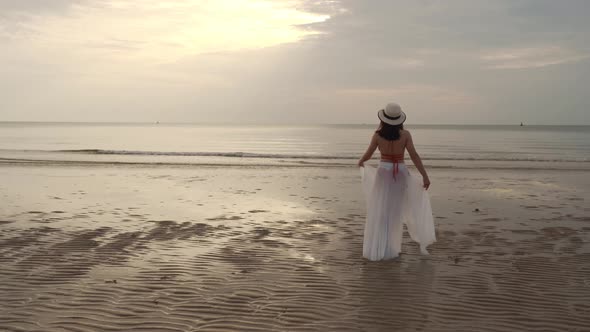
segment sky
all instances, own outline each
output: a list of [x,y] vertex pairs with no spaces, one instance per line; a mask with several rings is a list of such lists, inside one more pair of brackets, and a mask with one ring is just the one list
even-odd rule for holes
[[196,122],[201,123],[375,123],[377,111],[390,102],[398,102],[407,114],[407,124],[590,124],[590,19],[590,0],[406,0],[169,0],[0,0],[0,121]]

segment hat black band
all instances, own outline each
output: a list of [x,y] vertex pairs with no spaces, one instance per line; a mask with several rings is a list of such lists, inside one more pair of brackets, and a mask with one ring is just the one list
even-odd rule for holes
[[401,113],[399,116],[395,117],[391,117],[386,114],[384,110],[383,109],[383,113],[384,117],[385,117],[390,120],[397,120],[401,117]]

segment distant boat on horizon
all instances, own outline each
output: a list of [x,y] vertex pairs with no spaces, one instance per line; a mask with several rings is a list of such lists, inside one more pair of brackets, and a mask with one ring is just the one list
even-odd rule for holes
[[520,125],[521,127],[524,126],[523,122],[521,122]]

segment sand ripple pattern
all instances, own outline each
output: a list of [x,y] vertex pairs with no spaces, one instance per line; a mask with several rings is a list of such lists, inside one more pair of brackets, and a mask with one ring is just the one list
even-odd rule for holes
[[[518,244],[486,233],[441,234],[432,256],[425,259],[416,254],[417,248],[410,243],[406,243],[407,254],[397,262],[368,263],[355,255],[361,250],[360,233],[361,215],[342,216],[337,222],[324,219],[302,220],[286,225],[282,222],[268,222],[266,226],[242,232],[226,227],[153,220],[152,227],[143,232],[118,233],[107,227],[68,233],[49,227],[32,228],[24,231],[3,230],[0,239],[0,260],[2,264],[0,326],[2,331],[336,331],[426,330],[431,331],[582,331],[590,329],[590,254],[576,254],[574,248],[566,247],[556,256],[550,256],[552,241],[569,241],[575,247],[577,232],[570,229],[544,229],[528,241],[549,246],[546,253],[518,254]],[[462,246],[484,248],[468,256],[452,256]],[[222,246],[215,245],[215,239],[226,239]],[[194,254],[186,248],[197,248]]]
[[[484,179],[467,184],[473,192],[448,198],[433,192],[438,241],[430,248],[431,256],[420,256],[418,247],[405,236],[402,257],[390,262],[367,262],[361,258],[364,216],[357,178],[347,173],[303,173],[295,178],[290,171],[265,172],[266,187],[260,179],[260,171],[245,170],[235,176],[245,182],[249,174],[260,186],[238,185],[226,175],[218,177],[226,186],[219,202],[228,208],[215,216],[195,220],[188,218],[162,219],[146,213],[148,207],[124,209],[90,205],[94,200],[77,192],[71,196],[91,206],[85,212],[37,211],[0,215],[0,331],[39,332],[149,331],[153,332],[250,331],[590,331],[590,220],[585,216],[584,197],[552,186],[555,197],[531,197],[521,200],[522,180],[518,179],[503,186],[512,190],[490,193],[487,188],[500,187]],[[138,183],[164,181],[161,188],[193,188],[198,182],[191,171],[168,180],[154,176],[147,181],[134,170],[124,176],[107,168],[106,174],[115,174],[108,184],[127,183],[137,175]],[[208,194],[198,202],[179,202],[180,208],[209,208]],[[491,199],[485,203],[475,195],[520,195],[500,196],[501,208],[493,210]],[[292,214],[268,198],[283,195],[282,202],[296,206]],[[285,190],[261,196],[282,180]],[[241,207],[238,202],[272,202]],[[314,213],[299,215],[302,205]],[[212,176],[204,184],[212,187]],[[473,190],[474,182],[483,186]],[[191,196],[183,191],[181,199]],[[325,188],[331,195],[320,192]]]

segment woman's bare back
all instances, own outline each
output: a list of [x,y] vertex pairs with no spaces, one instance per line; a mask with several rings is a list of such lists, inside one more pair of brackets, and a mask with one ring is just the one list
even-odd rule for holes
[[400,138],[397,140],[387,140],[383,138],[376,133],[375,134],[377,145],[379,150],[382,155],[401,155],[405,153],[406,146],[408,138],[408,132],[405,130],[400,130]]

